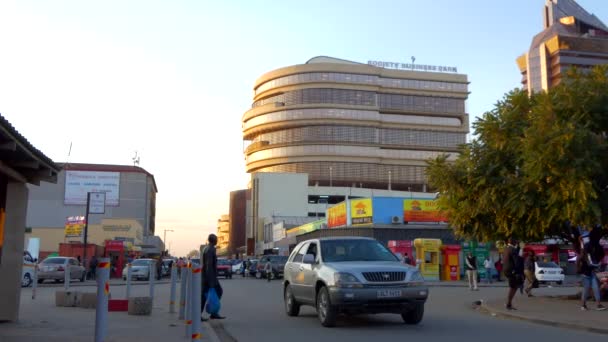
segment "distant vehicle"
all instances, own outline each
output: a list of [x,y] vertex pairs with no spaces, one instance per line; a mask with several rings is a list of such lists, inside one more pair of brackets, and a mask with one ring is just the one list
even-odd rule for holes
[[34,269],[36,266],[35,260],[29,252],[25,251],[23,257],[22,275],[21,286],[24,287],[28,287],[32,285],[34,277]]
[[250,265],[247,271],[248,272],[247,276],[255,276],[257,272],[257,266],[259,261],[256,259],[252,260],[250,260]]
[[162,270],[161,276],[164,277],[170,277],[171,271],[171,267],[174,262],[177,262],[173,259],[169,258],[167,259],[163,259]]
[[38,265],[38,270],[37,275],[38,283],[42,283],[43,281],[48,279],[53,280],[56,282],[63,282],[65,278],[65,271],[69,265],[70,273],[70,281],[73,279],[78,279],[82,282],[84,282],[86,273],[84,267],[80,265],[77,259],[72,257],[48,257]]
[[241,260],[241,262],[234,264],[233,263],[232,270],[233,274],[241,275],[242,271],[243,262]]
[[315,239],[304,241],[298,244],[291,254],[285,268],[285,278],[283,282],[284,303],[287,316],[295,316],[299,314],[301,305],[309,305],[316,308],[319,321],[324,327],[331,327],[335,325],[338,314],[343,313],[351,314],[366,313],[376,314],[381,313],[399,313],[406,324],[418,324],[423,318],[425,305],[428,295],[428,289],[424,284],[424,279],[417,268],[403,263],[383,245],[374,239],[357,237]]
[[258,279],[262,279],[267,277],[265,269],[266,264],[269,260],[271,263],[272,271],[270,275],[271,279],[282,278],[284,274],[285,263],[286,263],[288,258],[287,256],[271,255],[266,255],[261,257],[258,264],[257,263],[257,268],[255,276]]
[[233,278],[232,277],[232,264],[230,260],[226,259],[218,259],[217,262],[217,275],[219,276],[223,276],[227,279]]
[[[131,280],[149,280],[150,272],[150,263],[155,265],[156,261],[155,259],[150,259],[142,258],[140,259],[134,259],[131,263]],[[123,269],[122,274],[123,280],[127,280],[127,269],[126,265]],[[156,267],[152,267],[153,269],[153,276],[155,279],[157,275],[157,271]]]
[[564,271],[560,266],[553,262],[541,262],[537,261],[535,264],[535,275],[537,280],[541,283],[550,283],[554,282],[561,286],[565,278]]

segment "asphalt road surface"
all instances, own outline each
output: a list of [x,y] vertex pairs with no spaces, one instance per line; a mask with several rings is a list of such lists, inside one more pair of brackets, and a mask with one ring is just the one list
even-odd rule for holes
[[[320,324],[312,307],[302,307],[299,317],[288,317],[284,311],[282,295],[281,280],[276,280],[268,284],[265,280],[245,279],[236,276],[232,279],[220,280],[224,290],[224,297],[222,301],[222,314],[227,316],[227,320],[212,322],[223,341],[288,341],[292,342],[303,341],[309,342],[314,341],[392,341],[406,338],[411,341],[460,341],[489,340],[493,342],[534,341],[567,341],[604,340],[606,336],[596,334],[550,327],[521,321],[492,317],[474,310],[471,305],[475,300],[502,297],[507,289],[501,288],[483,288],[477,292],[471,292],[467,288],[435,287],[430,288],[430,297],[425,308],[425,317],[418,326],[404,325],[400,315],[365,315],[353,317],[341,317],[335,328],[324,328]],[[573,305],[572,314],[577,315],[578,307]],[[518,296],[514,303],[526,299]]]

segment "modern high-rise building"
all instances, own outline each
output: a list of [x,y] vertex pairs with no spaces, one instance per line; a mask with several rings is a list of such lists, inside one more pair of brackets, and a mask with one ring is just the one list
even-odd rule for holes
[[469,125],[465,105],[468,94],[468,81],[466,75],[456,73],[456,68],[439,66],[385,62],[358,63],[329,57],[314,57],[304,64],[281,68],[262,75],[255,83],[252,108],[245,113],[242,120],[243,139],[250,143],[245,150],[247,173],[274,172],[308,174],[309,186],[351,187],[429,192],[425,173],[426,161],[447,152],[455,158],[458,146],[466,142]]
[[517,63],[522,75],[522,85],[530,94],[534,92],[545,91],[560,83],[567,70],[573,66],[584,69],[599,65],[608,63],[608,27],[594,15],[589,13],[573,0],[547,0],[544,8],[543,17],[544,30],[535,36],[528,52],[517,59]]

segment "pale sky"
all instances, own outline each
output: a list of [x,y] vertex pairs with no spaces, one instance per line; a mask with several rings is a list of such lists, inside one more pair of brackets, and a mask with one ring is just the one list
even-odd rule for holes
[[[508,91],[518,86],[521,78],[514,60],[529,48],[533,35],[541,31],[544,0],[489,1],[485,0],[305,1],[179,1],[175,0],[57,1],[2,0],[0,6],[0,112],[35,146],[56,162],[65,162],[72,141],[71,162],[129,164],[136,150],[141,157],[141,166],[155,175],[159,190],[157,197],[157,235],[162,237],[163,229],[174,229],[166,235],[173,254],[183,255],[203,242],[207,234],[215,231],[218,217],[228,211],[228,192],[247,187],[241,135],[241,115],[251,106],[253,82],[263,73],[280,67],[303,63],[316,55],[326,55],[365,63],[369,60],[407,62],[415,55],[416,63],[455,66],[469,77],[471,94],[466,106],[472,121],[488,109]],[[605,22],[608,18],[608,0],[578,0],[579,4]]]

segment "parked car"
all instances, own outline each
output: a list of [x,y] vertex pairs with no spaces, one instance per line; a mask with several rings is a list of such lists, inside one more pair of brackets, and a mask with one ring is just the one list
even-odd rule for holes
[[32,285],[34,277],[34,269],[36,266],[36,261],[29,252],[25,251],[23,257],[22,274],[21,287],[28,287]]
[[72,279],[78,279],[82,282],[84,282],[86,273],[84,267],[80,264],[76,258],[70,257],[48,257],[38,265],[38,270],[37,275],[38,283],[42,283],[43,281],[48,279],[53,280],[56,282],[63,282],[65,278],[65,271],[69,265],[70,272],[69,274],[71,282]]
[[[155,259],[140,258],[142,259],[134,259],[131,263],[131,280],[149,280],[150,270],[150,263],[155,265],[156,261]],[[125,266],[122,272],[122,277],[126,282],[127,276],[127,267]],[[157,274],[156,267],[152,267],[153,269],[153,277],[156,278]]]
[[331,327],[335,325],[338,314],[379,313],[399,313],[406,324],[418,324],[423,318],[424,306],[428,296],[428,289],[424,284],[424,280],[419,270],[415,267],[401,263],[393,253],[375,239],[358,237],[340,237],[315,239],[304,241],[298,244],[291,254],[285,267],[285,278],[283,282],[285,310],[288,316],[298,316],[302,304],[316,307],[318,319],[324,327]]
[[243,262],[241,260],[241,262],[234,264],[233,263],[232,270],[233,274],[241,275],[242,271]]
[[562,284],[565,278],[565,275],[563,270],[560,266],[553,262],[545,262],[537,261],[535,264],[535,275],[537,280],[541,283],[550,283],[554,282],[560,285]]
[[232,278],[232,264],[231,260],[225,259],[218,259],[217,262],[217,274],[218,276],[222,276],[228,279]]
[[249,273],[247,275],[251,277],[256,275],[257,271],[257,266],[259,262],[259,260],[255,259],[254,260],[250,260],[250,265],[247,272]]
[[172,265],[175,261],[174,259],[169,258],[167,259],[163,259],[162,270],[161,276],[164,277],[170,277],[171,273],[171,269]]
[[284,272],[284,268],[288,258],[287,256],[271,255],[266,255],[261,257],[257,265],[255,277],[258,279],[266,278],[267,276],[265,269],[267,261],[270,261],[272,269],[271,275],[271,279],[283,278]]

